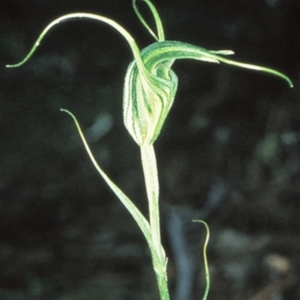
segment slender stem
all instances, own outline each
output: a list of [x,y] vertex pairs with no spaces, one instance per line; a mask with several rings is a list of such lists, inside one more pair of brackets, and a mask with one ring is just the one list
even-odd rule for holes
[[163,273],[160,277],[156,272],[156,274],[158,285],[160,297],[161,300],[170,300],[168,285],[167,278],[167,274],[165,270],[164,275]]
[[149,209],[150,226],[151,230],[152,240],[156,250],[159,254],[159,258],[163,258],[161,251],[161,240],[160,227],[159,204],[159,188],[157,167],[156,158],[153,145],[145,145],[141,147],[141,156],[145,182],[148,201]]
[[159,206],[159,187],[157,167],[156,158],[154,149],[153,145],[144,145],[140,147],[141,151],[141,156],[144,175],[147,195],[149,208],[150,229],[151,233],[152,243],[154,247],[154,250],[157,255],[153,255],[151,251],[152,257],[153,266],[156,276],[161,300],[170,300],[167,279],[167,273],[166,269],[167,265],[167,261],[165,253],[161,243],[160,223]]
[[96,169],[113,191],[118,197],[131,214],[144,234],[145,237],[148,243],[152,259],[153,266],[157,280],[161,300],[170,300],[167,282],[167,272],[166,274],[167,261],[164,250],[161,244],[159,220],[159,211],[158,198],[159,190],[156,160],[153,146],[146,146],[141,148],[143,167],[145,178],[149,207],[149,211],[151,223],[150,224],[133,203],[108,177],[98,164],[93,155],[76,118],[72,113],[62,108],[61,111],[65,112],[73,118],[83,143],[90,158]]

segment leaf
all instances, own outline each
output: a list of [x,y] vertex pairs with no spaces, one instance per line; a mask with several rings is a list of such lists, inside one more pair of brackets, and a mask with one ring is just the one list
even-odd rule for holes
[[66,113],[70,115],[73,119],[83,143],[86,150],[95,168],[115,194],[120,200],[127,209],[138,224],[142,231],[148,243],[148,244],[152,246],[152,241],[149,222],[145,218],[141,213],[136,206],[122,191],[116,184],[111,181],[111,180],[98,164],[94,157],[86,140],[79,124],[75,116],[69,111],[65,109],[61,109],[61,111]]

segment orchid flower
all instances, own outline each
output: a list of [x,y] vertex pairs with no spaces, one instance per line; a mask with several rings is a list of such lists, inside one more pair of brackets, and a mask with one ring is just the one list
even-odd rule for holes
[[[133,0],[133,8],[138,18],[142,24],[154,38],[155,42],[141,50],[129,32],[113,20],[98,14],[86,13],[71,13],[58,18],[51,22],[42,32],[30,51],[22,61],[13,65],[6,65],[10,68],[18,67],[24,64],[33,54],[48,31],[61,22],[74,19],[87,19],[99,21],[108,24],[116,30],[124,37],[132,52],[134,60],[129,64],[125,77],[123,101],[123,113],[124,123],[130,135],[140,148],[149,208],[149,222],[143,215],[136,206],[109,178],[96,161],[92,153],[75,116],[66,109],[61,109],[73,118],[85,147],[92,162],[99,173],[135,219],[146,239],[151,253],[153,266],[157,279],[161,300],[169,300],[166,271],[167,259],[161,240],[159,210],[159,189],[156,159],[153,145],[160,133],[174,101],[178,85],[178,79],[172,68],[173,63],[178,59],[190,59],[212,63],[223,63],[243,68],[269,73],[281,78],[293,87],[291,80],[281,72],[265,67],[230,60],[227,56],[235,53],[230,50],[209,50],[184,42],[166,40],[161,20],[155,7],[150,0],[143,0],[151,11],[157,30],[152,30],[141,14],[137,6],[136,0]],[[206,289],[202,300],[207,298],[209,287],[209,274],[206,251],[209,235],[209,228],[203,220],[197,220],[205,225],[207,232],[207,236],[203,250],[206,278]]]

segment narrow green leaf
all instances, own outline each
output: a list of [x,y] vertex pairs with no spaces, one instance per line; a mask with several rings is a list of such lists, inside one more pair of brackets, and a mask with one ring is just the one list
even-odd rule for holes
[[207,248],[210,236],[210,230],[208,225],[205,221],[201,220],[193,220],[193,222],[196,222],[201,223],[205,226],[206,232],[206,236],[205,241],[203,247],[203,256],[205,272],[206,282],[206,286],[202,300],[206,300],[207,299],[210,287],[210,275],[208,263],[207,254]]
[[94,157],[86,140],[79,124],[75,116],[69,111],[65,109],[61,109],[61,111],[66,113],[70,115],[73,119],[77,128],[79,134],[81,138],[85,148],[94,166],[98,172],[106,182],[111,189],[116,195],[127,209],[135,220],[142,231],[148,243],[150,248],[153,248],[150,227],[149,223],[135,205],[122,191],[118,186],[114,184],[102,169],[99,165]]

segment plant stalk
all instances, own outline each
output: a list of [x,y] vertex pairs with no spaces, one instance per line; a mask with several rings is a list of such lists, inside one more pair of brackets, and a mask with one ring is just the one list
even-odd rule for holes
[[164,273],[165,274],[158,275],[156,272],[156,275],[158,286],[160,297],[161,300],[170,300],[168,284],[167,278],[167,274],[166,269]]
[[160,260],[164,261],[164,254],[162,250],[161,241],[160,225],[159,204],[159,188],[157,167],[156,158],[153,145],[145,145],[141,147],[141,156],[145,182],[148,201],[149,209],[150,228],[151,232],[152,240],[155,250],[157,253]]
[[151,251],[153,267],[156,275],[160,296],[160,300],[170,300],[167,279],[167,261],[166,257],[165,252],[161,243],[160,217],[159,206],[159,183],[158,178],[157,165],[155,153],[153,145],[144,145],[140,147],[141,151],[141,157],[148,201],[151,237],[154,249]]

